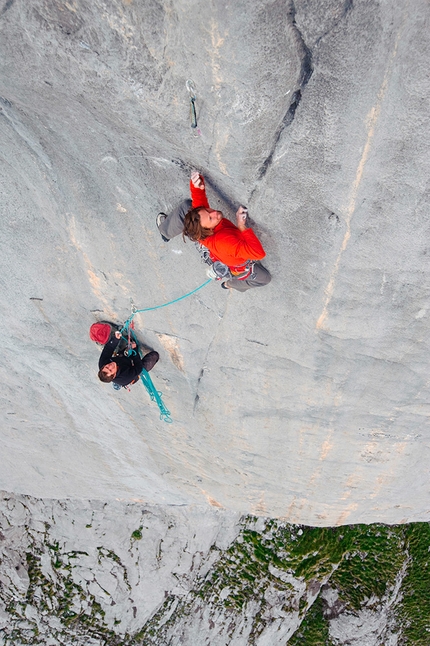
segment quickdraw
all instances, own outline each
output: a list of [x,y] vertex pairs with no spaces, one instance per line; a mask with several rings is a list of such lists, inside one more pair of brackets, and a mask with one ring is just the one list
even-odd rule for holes
[[191,127],[194,131],[193,133],[195,137],[199,136],[201,133],[198,128],[197,119],[196,108],[195,103],[197,98],[196,93],[195,85],[193,80],[189,79],[186,82],[186,87],[188,91],[190,100],[190,111]]
[[196,96],[196,92],[194,82],[190,79],[186,81],[186,86],[189,93],[190,99],[190,108],[191,124],[191,128],[197,128],[197,119],[195,106]]

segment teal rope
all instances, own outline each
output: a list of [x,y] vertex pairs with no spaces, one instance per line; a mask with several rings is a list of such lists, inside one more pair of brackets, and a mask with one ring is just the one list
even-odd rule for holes
[[[170,412],[165,405],[162,399],[162,392],[157,391],[148,372],[143,367],[140,378],[148,393],[151,400],[156,402],[160,411],[160,419],[168,423],[172,423],[172,420],[170,416]],[[137,337],[135,335],[133,330],[131,330],[131,337],[139,349]],[[127,352],[127,356],[137,355],[137,351],[133,349],[129,348]],[[141,355],[140,351],[138,355]]]
[[132,315],[128,318],[124,324],[123,328],[121,330],[121,334],[128,331],[128,328],[136,314],[141,313],[146,311],[150,311],[162,308],[180,301],[190,296],[208,284],[212,282],[212,279],[210,279],[205,282],[190,292],[184,295],[166,303],[156,306],[139,309],[132,313]]
[[170,416],[170,411],[166,407],[161,397],[162,393],[156,390],[151,378],[148,372],[144,368],[140,374],[140,378],[148,393],[152,401],[156,402],[159,408],[160,412],[160,419],[168,423],[172,423],[172,420]]
[[[157,391],[148,372],[144,368],[139,376],[148,393],[152,401],[156,402],[160,411],[160,419],[168,423],[172,423],[170,412],[165,405],[162,399],[162,392]],[[159,309],[180,301],[193,294],[211,282],[213,281],[210,279],[190,292],[182,296],[161,305],[141,309],[137,310],[129,317],[120,331],[121,334],[126,341],[128,341],[128,329],[135,315],[142,312]],[[135,342],[139,344],[133,332],[132,333]]]

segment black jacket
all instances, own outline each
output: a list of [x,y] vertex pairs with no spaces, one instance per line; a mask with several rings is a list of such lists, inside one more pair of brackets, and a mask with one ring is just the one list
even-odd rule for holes
[[117,356],[113,357],[113,353],[117,346],[119,341],[114,335],[104,347],[99,359],[99,370],[108,363],[115,362],[118,367],[117,373],[113,381],[113,383],[123,386],[128,385],[138,377],[142,371],[143,367],[142,359],[138,353],[137,348],[133,351],[137,353],[129,357],[124,356],[123,351]]

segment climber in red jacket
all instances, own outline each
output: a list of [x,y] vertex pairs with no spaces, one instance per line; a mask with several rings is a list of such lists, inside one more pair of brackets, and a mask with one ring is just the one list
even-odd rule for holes
[[192,172],[190,182],[191,200],[185,200],[168,215],[160,212],[157,217],[157,224],[163,240],[167,242],[181,233],[208,250],[206,257],[212,266],[212,277],[222,277],[229,278],[221,284],[224,289],[232,288],[242,292],[254,287],[264,286],[270,282],[271,278],[269,273],[259,262],[265,255],[264,249],[252,229],[246,227],[247,210],[243,207],[239,207],[236,216],[237,226],[224,217],[222,212],[210,208],[205,190],[204,179],[198,172]]

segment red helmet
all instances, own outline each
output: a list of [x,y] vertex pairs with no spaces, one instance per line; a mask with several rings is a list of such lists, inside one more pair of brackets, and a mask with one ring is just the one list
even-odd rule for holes
[[89,333],[92,340],[100,344],[105,345],[108,341],[110,337],[111,331],[111,326],[106,323],[102,323],[98,322],[91,325]]

